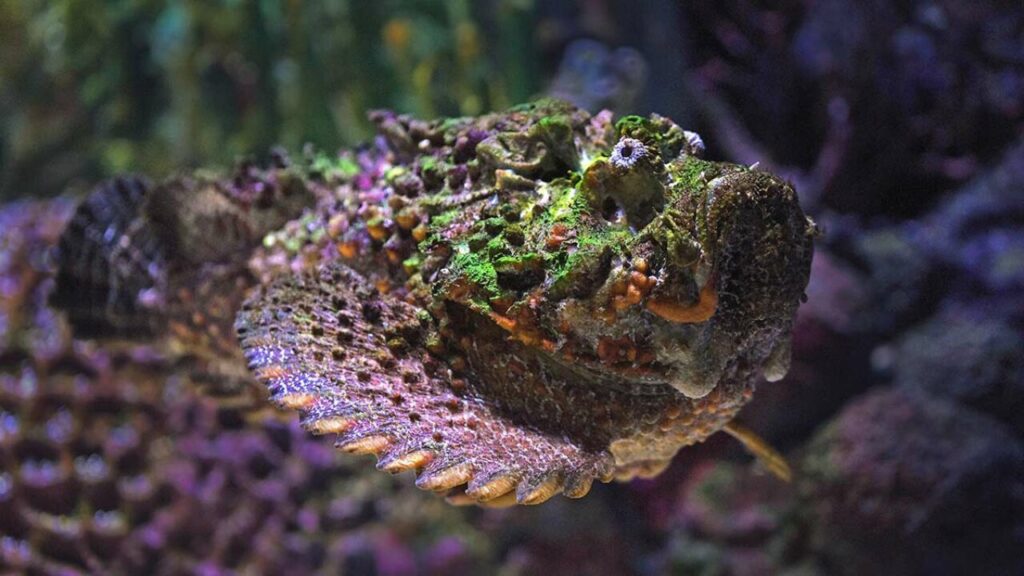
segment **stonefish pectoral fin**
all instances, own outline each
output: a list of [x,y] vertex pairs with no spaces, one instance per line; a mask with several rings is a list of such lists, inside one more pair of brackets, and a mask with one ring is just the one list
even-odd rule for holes
[[418,487],[440,493],[459,488],[475,501],[485,502],[514,494],[517,503],[537,504],[562,491],[569,497],[583,497],[594,479],[610,481],[613,469],[611,455],[604,449],[587,449],[562,436],[518,423],[472,392],[472,386],[453,376],[450,367],[423,348],[430,328],[414,306],[379,292],[359,274],[341,264],[331,264],[314,273],[279,278],[253,295],[239,314],[237,327],[247,361],[257,378],[267,384],[277,405],[302,411],[304,424],[312,433],[335,436],[342,451],[377,455],[379,469],[391,472],[416,470]]

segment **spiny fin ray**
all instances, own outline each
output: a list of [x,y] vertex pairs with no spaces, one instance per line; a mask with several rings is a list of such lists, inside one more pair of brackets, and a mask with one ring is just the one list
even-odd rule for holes
[[[538,431],[511,421],[478,397],[460,395],[452,385],[450,373],[443,360],[413,346],[400,353],[391,351],[381,333],[396,327],[413,339],[426,340],[416,330],[428,330],[412,305],[380,293],[364,277],[340,264],[329,264],[315,273],[282,277],[257,290],[240,313],[236,325],[250,369],[270,390],[277,404],[302,411],[306,428],[317,434],[337,434],[339,448],[348,452],[378,455],[378,467],[389,472],[417,471],[417,487],[439,493],[466,485],[471,501],[540,503],[561,491],[567,483],[580,496],[595,478],[606,478],[612,466],[607,452],[587,450],[562,437]],[[337,302],[346,302],[346,310],[368,310],[372,313],[346,315],[344,323],[338,320]],[[409,374],[422,375],[414,380],[403,376]]]

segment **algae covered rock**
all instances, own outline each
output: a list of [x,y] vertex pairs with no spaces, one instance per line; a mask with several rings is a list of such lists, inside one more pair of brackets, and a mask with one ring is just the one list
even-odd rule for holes
[[850,404],[809,443],[800,473],[801,514],[806,519],[811,549],[828,572],[851,574],[880,571],[895,574],[1016,574],[1023,568],[1019,554],[1024,514],[1024,445],[1001,423],[950,402],[904,388],[875,390]]

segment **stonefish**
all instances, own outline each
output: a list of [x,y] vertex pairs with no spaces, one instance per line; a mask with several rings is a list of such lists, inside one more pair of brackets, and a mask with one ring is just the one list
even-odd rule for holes
[[702,140],[664,117],[592,115],[561,102],[545,100],[474,118],[423,121],[383,111],[371,115],[379,134],[370,145],[333,155],[308,152],[297,162],[277,153],[267,168],[241,165],[229,176],[198,172],[155,184],[130,176],[102,185],[83,203],[62,239],[55,301],[82,336],[153,341],[190,362],[196,377],[224,395],[253,389],[252,378],[266,385],[274,404],[299,411],[310,432],[335,436],[341,451],[376,454],[378,468],[391,472],[415,470],[417,487],[446,494],[454,502],[537,504],[558,493],[581,498],[594,482],[655,475],[683,448],[725,428],[784,477],[786,465],[754,435],[730,424],[761,378],[777,381],[789,368],[791,325],[808,279],[815,225],[803,214],[790,184],[755,167],[703,160]]

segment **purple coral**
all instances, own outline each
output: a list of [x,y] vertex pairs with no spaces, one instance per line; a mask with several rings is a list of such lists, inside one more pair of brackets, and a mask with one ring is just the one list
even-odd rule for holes
[[645,144],[639,140],[634,138],[624,137],[616,144],[610,157],[610,162],[616,167],[625,170],[631,169],[639,162],[649,155]]
[[[48,367],[4,364],[0,384],[0,459],[6,472],[0,475],[0,568],[51,573],[147,573],[151,574],[255,572],[285,574],[346,571],[360,561],[358,551],[342,544],[370,536],[396,520],[390,514],[400,514],[406,525],[428,525],[437,520],[454,527],[460,523],[458,511],[435,501],[425,506],[408,502],[411,490],[398,491],[394,480],[379,474],[359,474],[358,463],[342,461],[330,446],[313,440],[297,425],[270,419],[254,424],[195,395],[183,380],[164,377],[168,366],[129,363],[122,368],[113,367],[128,360],[71,355]],[[373,566],[396,568],[392,559],[404,555],[410,560],[391,574],[412,574],[435,538],[416,529],[412,535],[389,538],[374,544]],[[463,561],[473,564],[472,550],[464,550]]]

